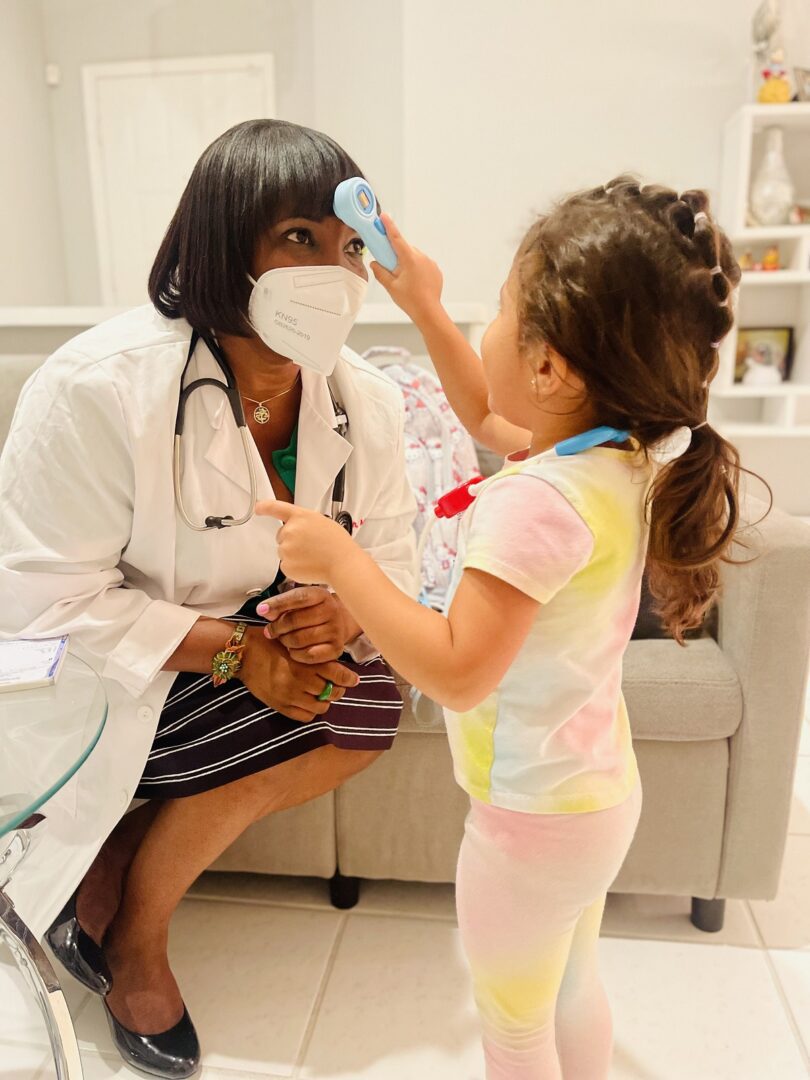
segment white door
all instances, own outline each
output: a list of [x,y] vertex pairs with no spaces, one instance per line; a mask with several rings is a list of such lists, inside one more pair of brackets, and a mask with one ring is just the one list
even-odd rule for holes
[[160,243],[194,165],[204,148],[231,126],[244,120],[274,116],[274,61],[270,54],[86,65],[83,70],[87,138],[103,303],[122,307],[146,301],[148,273]]

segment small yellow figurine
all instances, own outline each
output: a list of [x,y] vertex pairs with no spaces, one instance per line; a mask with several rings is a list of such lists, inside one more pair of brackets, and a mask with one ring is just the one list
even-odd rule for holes
[[773,271],[781,269],[780,251],[778,245],[774,244],[767,249],[762,260],[762,269],[766,271]]
[[741,271],[749,271],[754,269],[754,260],[752,251],[748,248],[740,257],[738,261]]
[[758,102],[768,104],[779,104],[791,102],[792,93],[785,69],[778,66],[773,66],[762,70],[762,80],[758,94]]

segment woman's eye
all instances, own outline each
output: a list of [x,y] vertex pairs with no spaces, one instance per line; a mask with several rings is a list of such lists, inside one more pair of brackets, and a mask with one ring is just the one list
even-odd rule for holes
[[292,230],[286,234],[286,238],[297,244],[311,245],[313,242],[313,237],[311,232],[306,229],[300,228]]

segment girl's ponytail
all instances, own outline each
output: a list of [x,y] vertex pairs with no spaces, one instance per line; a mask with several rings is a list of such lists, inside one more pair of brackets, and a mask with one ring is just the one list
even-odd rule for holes
[[685,632],[700,626],[719,589],[721,562],[732,561],[728,555],[739,521],[739,482],[741,470],[738,450],[706,423],[692,432],[692,441],[686,452],[659,471],[649,492],[647,510],[650,529],[648,556],[648,582],[658,612],[667,629],[678,642],[683,643]]

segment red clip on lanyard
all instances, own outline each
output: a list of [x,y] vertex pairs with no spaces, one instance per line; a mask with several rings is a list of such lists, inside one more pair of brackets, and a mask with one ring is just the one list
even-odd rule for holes
[[474,501],[475,497],[470,491],[470,487],[483,481],[483,476],[477,476],[441,497],[437,502],[434,509],[435,517],[449,519],[459,515],[469,508]]

